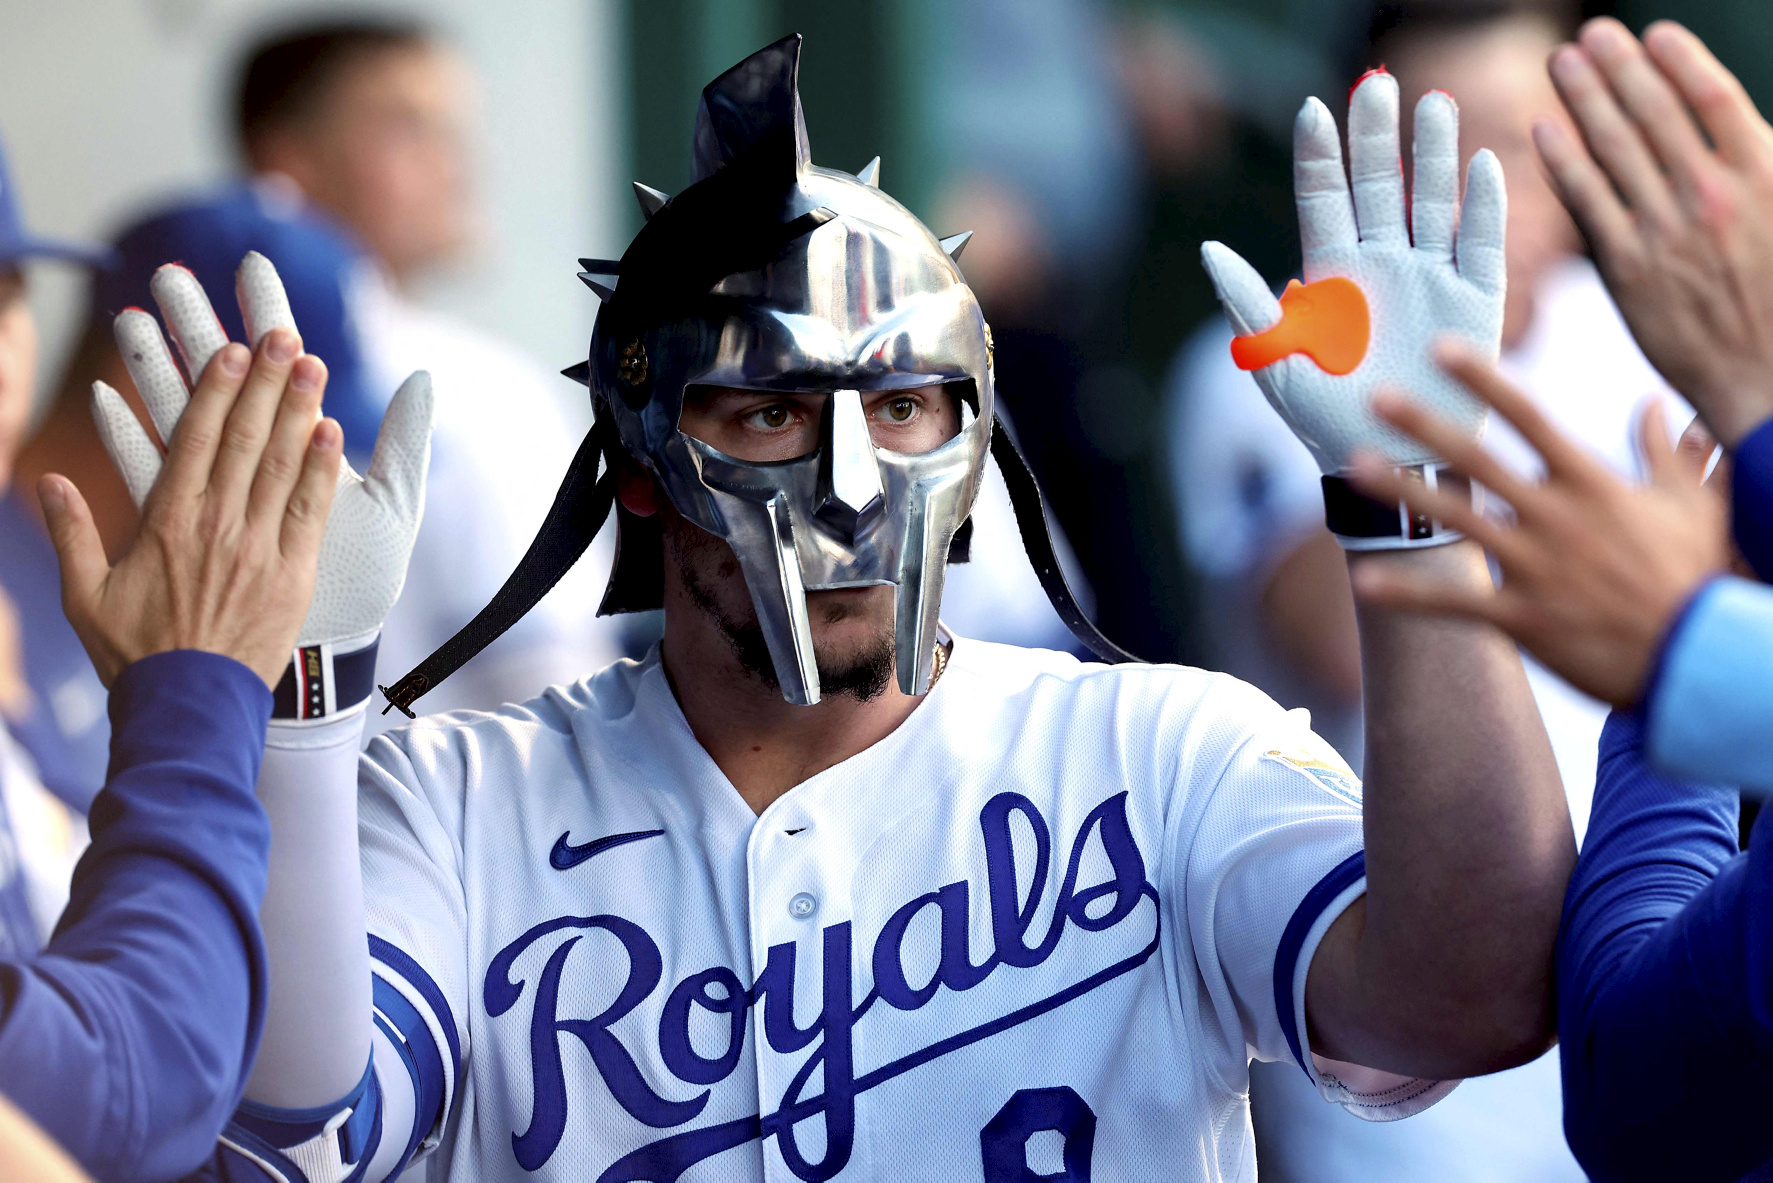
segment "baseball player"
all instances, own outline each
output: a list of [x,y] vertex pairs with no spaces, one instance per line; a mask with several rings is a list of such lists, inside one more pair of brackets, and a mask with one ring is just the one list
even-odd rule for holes
[[[265,1034],[247,1097],[217,1152],[229,1178],[389,1180],[412,1164],[435,1180],[1254,1179],[1246,1066],[1252,1056],[1295,1063],[1327,1098],[1371,1119],[1404,1118],[1444,1095],[1460,1077],[1525,1061],[1550,1038],[1549,956],[1572,854],[1569,821],[1544,735],[1511,646],[1492,633],[1380,612],[1365,612],[1370,780],[1364,791],[1335,752],[1292,714],[1236,680],[1188,668],[1085,662],[951,636],[938,619],[945,564],[965,558],[970,507],[988,449],[1008,479],[1026,544],[1064,617],[1112,663],[1124,657],[1083,620],[1055,571],[1037,491],[997,425],[989,330],[953,259],[966,236],[939,240],[880,189],[878,162],[853,175],[812,165],[796,87],[799,37],[764,48],[705,89],[694,138],[698,181],[668,197],[639,188],[649,220],[621,259],[584,261],[602,304],[588,359],[571,372],[588,382],[599,417],[532,549],[489,608],[387,694],[402,710],[517,619],[581,553],[614,506],[620,552],[603,612],[664,608],[662,645],[632,661],[494,713],[430,717],[375,740],[359,763],[358,742],[380,617],[397,593],[423,480],[422,380],[396,397],[367,479],[348,475],[329,527],[319,584],[273,727],[259,788],[274,827],[264,922],[273,974]],[[1475,431],[1477,405],[1428,362],[1429,342],[1450,332],[1493,354],[1502,310],[1502,176],[1480,153],[1459,216],[1456,110],[1444,94],[1425,99],[1416,114],[1414,244],[1405,229],[1396,85],[1368,77],[1350,111],[1352,195],[1342,169],[1341,134],[1314,100],[1300,113],[1300,208],[1311,284],[1277,301],[1235,256],[1207,252],[1233,321],[1263,355],[1258,378],[1326,466],[1330,521],[1362,564],[1391,564],[1475,588],[1488,580],[1481,552],[1433,523],[1361,499],[1339,475],[1358,447],[1436,481],[1436,463],[1369,417],[1365,401],[1377,383],[1404,384]],[[161,306],[192,373],[211,347],[200,293],[175,270],[163,274]],[[157,337],[141,343],[157,373],[137,376],[158,422],[183,399],[177,368]]]

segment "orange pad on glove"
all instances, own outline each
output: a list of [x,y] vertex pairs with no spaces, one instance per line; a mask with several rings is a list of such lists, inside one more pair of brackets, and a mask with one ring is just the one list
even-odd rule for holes
[[1354,372],[1366,355],[1370,341],[1370,317],[1367,301],[1359,286],[1345,277],[1332,277],[1306,285],[1292,279],[1279,300],[1283,318],[1266,332],[1233,339],[1232,356],[1240,370],[1258,370],[1294,353],[1306,353],[1325,372],[1339,376]]

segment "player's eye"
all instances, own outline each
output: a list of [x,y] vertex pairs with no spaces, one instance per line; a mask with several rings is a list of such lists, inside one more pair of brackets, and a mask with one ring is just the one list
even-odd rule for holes
[[791,409],[784,404],[773,404],[747,413],[743,418],[743,422],[753,429],[769,432],[779,431],[791,425],[794,417]]
[[896,424],[908,423],[915,418],[920,409],[920,403],[914,398],[906,396],[891,399],[876,410],[876,415]]

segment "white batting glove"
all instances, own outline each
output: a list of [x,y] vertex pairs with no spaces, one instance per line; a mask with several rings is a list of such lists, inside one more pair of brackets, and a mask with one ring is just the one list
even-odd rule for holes
[[[345,463],[320,551],[314,596],[300,634],[292,668],[296,719],[320,718],[358,705],[339,696],[362,689],[362,702],[373,688],[356,669],[333,672],[332,659],[361,654],[373,673],[373,646],[385,617],[400,593],[423,508],[432,414],[430,376],[420,370],[403,382],[384,416],[367,475],[361,476]],[[169,440],[190,398],[185,374],[194,382],[227,339],[203,289],[188,269],[170,263],[156,271],[150,287],[184,363],[182,374],[153,316],[139,309],[127,309],[114,320],[117,344],[161,441]],[[139,508],[161,468],[161,452],[117,391],[102,382],[94,383],[93,411],[99,434]],[[274,327],[297,331],[283,285],[269,259],[250,251],[237,272],[237,297],[252,348]],[[279,688],[278,714],[283,717],[285,688]]]
[[1484,423],[1484,407],[1433,363],[1430,349],[1440,337],[1458,337],[1489,359],[1499,352],[1506,279],[1504,254],[1506,197],[1500,163],[1488,149],[1477,152],[1468,170],[1463,211],[1459,202],[1458,110],[1451,96],[1437,90],[1421,97],[1414,115],[1414,186],[1408,222],[1399,145],[1399,90],[1395,78],[1381,70],[1364,78],[1350,96],[1349,125],[1352,201],[1334,117],[1316,97],[1304,104],[1295,123],[1295,183],[1306,287],[1290,287],[1280,300],[1249,263],[1218,241],[1203,243],[1202,258],[1236,334],[1234,353],[1324,472],[1331,528],[1352,548],[1402,547],[1451,541],[1458,536],[1425,523],[1413,532],[1407,521],[1390,536],[1350,536],[1337,527],[1337,497],[1359,497],[1339,485],[1356,451],[1376,451],[1398,466],[1422,468],[1426,480],[1435,481],[1436,458],[1419,444],[1378,421],[1369,409],[1373,393],[1386,387],[1405,393],[1476,435]]

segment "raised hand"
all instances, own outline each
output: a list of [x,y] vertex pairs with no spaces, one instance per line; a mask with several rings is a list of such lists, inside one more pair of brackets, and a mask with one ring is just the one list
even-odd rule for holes
[[94,390],[99,420],[132,458],[126,472],[143,508],[141,532],[117,565],[109,566],[90,510],[78,490],[61,475],[45,475],[38,490],[61,567],[64,609],[107,686],[127,664],[155,653],[187,648],[220,653],[248,665],[272,687],[280,680],[310,602],[325,526],[342,466],[342,435],[336,422],[318,418],[327,374],[317,359],[299,356],[299,343],[287,329],[268,334],[255,356],[238,344],[214,348],[175,431],[164,463],[116,392],[100,383]]
[[1424,464],[1436,458],[1430,449],[1381,423],[1368,408],[1376,389],[1407,387],[1471,438],[1478,433],[1485,409],[1431,363],[1430,347],[1437,338],[1452,334],[1491,358],[1499,349],[1506,279],[1504,260],[1505,190],[1499,162],[1485,149],[1470,164],[1462,212],[1459,197],[1458,113],[1453,99],[1441,91],[1424,95],[1415,108],[1413,190],[1408,220],[1399,145],[1399,92],[1395,78],[1380,70],[1365,77],[1351,95],[1349,118],[1350,189],[1334,117],[1315,97],[1303,106],[1295,123],[1295,182],[1306,285],[1276,300],[1267,282],[1238,255],[1217,241],[1203,244],[1203,259],[1239,340],[1233,350],[1283,418],[1313,454],[1324,474],[1344,473],[1357,449],[1375,450],[1397,465]]
[[1726,501],[1700,484],[1711,441],[1690,431],[1678,449],[1671,447],[1659,403],[1651,403],[1640,422],[1640,442],[1651,477],[1641,488],[1619,479],[1559,431],[1485,361],[1461,348],[1441,351],[1447,375],[1463,383],[1519,430],[1545,461],[1545,480],[1537,484],[1518,479],[1458,427],[1417,403],[1390,396],[1379,399],[1376,410],[1389,424],[1443,456],[1452,468],[1494,491],[1515,509],[1516,525],[1489,520],[1461,500],[1404,478],[1375,455],[1366,455],[1355,471],[1354,482],[1376,497],[1402,500],[1419,512],[1440,518],[1483,544],[1499,563],[1503,578],[1500,589],[1457,587],[1396,568],[1366,567],[1353,572],[1357,598],[1383,606],[1471,618],[1496,625],[1556,672],[1591,695],[1624,707],[1638,702],[1662,639],[1686,600],[1709,578],[1727,568],[1731,555]]
[[[294,644],[301,647],[332,646],[344,652],[370,644],[400,592],[423,504],[432,406],[429,376],[419,371],[402,384],[386,413],[366,477],[343,464],[320,548],[311,606]],[[198,405],[153,317],[137,308],[118,316],[115,333],[126,364],[161,439],[176,443],[188,415]],[[300,342],[281,281],[270,261],[255,252],[244,258],[237,276],[237,293],[247,332],[263,364],[289,371],[292,365],[318,365],[318,360],[300,354]],[[214,360],[230,349],[202,287],[185,268],[167,264],[156,272],[151,287],[188,375],[200,376],[200,392]],[[133,496],[145,509],[162,464],[161,453],[118,393],[101,383],[95,389],[94,411],[101,436]],[[231,422],[214,446],[226,457],[245,453],[252,432],[268,417],[274,379],[267,375],[262,390],[249,383],[239,428]]]
[[1561,48],[1551,59],[1551,76],[1587,147],[1547,120],[1535,126],[1535,141],[1566,205],[1587,236],[1608,286],[1645,354],[1729,448],[1773,413],[1773,132],[1739,83],[1691,32],[1669,21],[1649,27],[1641,44],[1617,21],[1602,18],[1585,25],[1579,44]]

